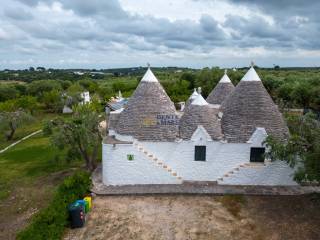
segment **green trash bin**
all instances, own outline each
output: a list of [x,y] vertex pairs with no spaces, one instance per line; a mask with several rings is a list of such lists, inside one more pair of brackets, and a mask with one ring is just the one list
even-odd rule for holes
[[88,213],[90,209],[89,204],[89,202],[84,200],[85,202],[85,213]]

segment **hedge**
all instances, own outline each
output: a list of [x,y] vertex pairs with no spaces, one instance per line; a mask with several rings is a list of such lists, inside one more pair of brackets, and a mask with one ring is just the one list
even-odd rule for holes
[[18,233],[17,238],[19,240],[44,240],[42,239],[50,240],[54,240],[61,239],[65,228],[69,223],[67,209],[68,205],[78,199],[82,199],[84,195],[88,193],[90,188],[91,182],[89,173],[80,171],[73,175],[66,178],[63,182],[58,188],[53,198],[48,207],[40,211],[35,215],[33,216],[31,224],[25,228],[25,229]]

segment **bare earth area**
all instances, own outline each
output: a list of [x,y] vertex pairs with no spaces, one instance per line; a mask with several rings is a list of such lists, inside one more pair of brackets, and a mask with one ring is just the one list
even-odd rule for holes
[[153,239],[166,240],[175,239],[179,240],[198,239],[222,239],[253,240],[266,239],[271,240],[286,239],[293,239],[316,240],[320,239],[320,205],[319,198],[308,196],[218,196],[163,195],[159,196],[113,196],[95,197],[93,204],[93,209],[88,216],[85,228],[67,230],[64,239],[69,240],[83,239],[88,240],[108,239],[112,240],[121,239],[136,239],[149,240]]
[[7,240],[11,240],[16,239],[16,234],[26,226],[30,223],[31,217],[41,209],[47,206],[50,201],[52,197],[53,191],[58,184],[67,176],[71,174],[70,171],[62,171],[55,173],[51,174],[48,176],[39,178],[36,182],[32,183],[17,183],[11,192],[8,198],[0,201],[0,239]]

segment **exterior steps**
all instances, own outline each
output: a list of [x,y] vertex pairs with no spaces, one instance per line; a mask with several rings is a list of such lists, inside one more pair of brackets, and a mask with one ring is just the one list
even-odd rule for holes
[[219,181],[217,182],[223,183],[223,182],[225,179],[230,177],[238,173],[241,169],[248,168],[262,168],[266,166],[268,164],[264,163],[243,163],[236,167],[231,170],[223,175],[223,176],[217,179]]
[[156,157],[155,155],[151,153],[143,147],[140,143],[136,142],[135,141],[134,145],[138,150],[138,151],[143,153],[147,158],[159,167],[163,168],[166,172],[177,179],[178,181],[182,183],[182,177],[181,177],[167,165]]

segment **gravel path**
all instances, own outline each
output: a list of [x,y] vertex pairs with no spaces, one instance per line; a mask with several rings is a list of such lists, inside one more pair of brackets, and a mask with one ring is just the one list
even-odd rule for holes
[[32,133],[17,141],[13,143],[5,148],[1,150],[0,149],[0,153],[2,153],[6,151],[14,146],[19,143],[39,133],[43,131],[41,130],[37,130],[39,131],[36,131]]

